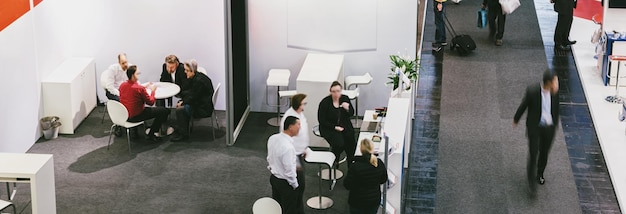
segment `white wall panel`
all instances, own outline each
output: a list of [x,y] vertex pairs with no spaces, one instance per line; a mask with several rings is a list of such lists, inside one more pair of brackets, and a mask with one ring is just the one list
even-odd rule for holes
[[[364,110],[386,105],[386,103],[381,103],[380,100],[387,100],[388,92],[384,85],[387,81],[387,76],[390,66],[389,55],[398,53],[412,55],[416,54],[417,16],[417,1],[411,0],[376,0],[376,50],[366,51],[358,51],[338,52],[334,54],[344,54],[344,75],[360,75],[370,71],[374,79],[370,85],[361,88],[361,95],[359,99],[359,108],[361,116]],[[270,68],[286,68],[291,70],[290,89],[296,89],[296,79],[307,53],[312,51],[292,48],[288,47],[288,0],[249,0],[249,20],[251,111],[275,112],[275,108],[269,107],[265,104],[265,81]],[[318,29],[302,29],[301,34],[313,33]],[[270,90],[269,101],[275,100],[275,95]],[[354,5],[354,9],[364,9],[359,5]],[[344,39],[356,39],[352,36],[348,36]],[[326,87],[319,90],[328,90]],[[351,11],[355,14],[359,11]]]
[[33,27],[33,14],[27,13],[3,30],[0,34],[0,62],[2,68],[0,71],[0,95],[3,101],[0,107],[0,152],[13,152],[17,153],[27,151],[39,137],[38,128],[38,117],[40,110],[40,89],[38,81],[38,75],[36,71],[35,50]]

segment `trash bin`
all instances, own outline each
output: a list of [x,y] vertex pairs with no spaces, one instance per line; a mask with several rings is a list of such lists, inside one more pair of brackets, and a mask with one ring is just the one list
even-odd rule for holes
[[61,124],[59,120],[60,118],[57,116],[48,116],[40,119],[40,123],[44,136],[46,140],[54,139],[58,137],[59,128]]

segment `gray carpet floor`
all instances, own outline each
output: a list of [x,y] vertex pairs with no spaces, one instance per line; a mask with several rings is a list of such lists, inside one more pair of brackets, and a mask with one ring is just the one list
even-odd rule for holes
[[[480,29],[476,27],[476,13],[482,1],[469,0],[457,5],[448,3],[447,11],[448,17],[458,33],[471,35],[477,44],[477,49],[468,56],[460,56],[446,48],[443,66],[439,153],[437,190],[436,213],[581,213],[576,189],[571,170],[562,130],[557,131],[545,174],[546,184],[539,187],[535,199],[527,193],[526,164],[528,150],[524,121],[516,128],[512,128],[512,119],[515,111],[521,100],[526,84],[540,84],[542,72],[548,68],[533,1],[522,1],[522,6],[513,13],[507,16],[504,38],[504,45],[499,47],[494,45],[494,40],[488,38],[488,28]],[[453,38],[448,32],[448,41]]]
[[[252,213],[252,206],[256,199],[271,196],[271,187],[269,183],[269,172],[266,168],[266,141],[269,136],[277,131],[277,127],[271,127],[264,122],[275,114],[252,113],[242,131],[238,140],[234,146],[225,146],[224,127],[216,131],[216,140],[213,140],[210,122],[207,118],[196,122],[191,143],[170,143],[167,136],[162,143],[148,143],[142,136],[131,140],[132,154],[129,154],[125,136],[115,138],[110,150],[107,150],[108,130],[111,124],[107,116],[104,123],[100,123],[103,107],[98,107],[79,127],[75,135],[62,135],[55,139],[47,141],[41,139],[27,152],[53,154],[55,170],[57,213],[220,213]],[[329,191],[329,182],[323,181],[322,194],[333,199],[335,203],[330,209],[321,211],[305,207],[305,213],[348,213],[347,194],[341,178],[334,190]],[[317,165],[307,163],[305,200],[318,194]],[[30,194],[28,184],[18,184],[17,188],[18,192],[15,200],[19,213],[31,213]],[[217,112],[224,125],[224,112]],[[5,198],[7,194],[2,190],[0,197]],[[343,164],[339,167],[345,172],[347,167]]]

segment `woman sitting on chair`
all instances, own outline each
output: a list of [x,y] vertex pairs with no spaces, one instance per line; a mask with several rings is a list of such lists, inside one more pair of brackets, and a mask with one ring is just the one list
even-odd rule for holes
[[318,108],[318,117],[320,133],[323,138],[332,146],[332,152],[336,155],[335,166],[338,166],[338,161],[342,152],[345,151],[348,163],[351,163],[356,147],[355,133],[350,117],[354,114],[354,110],[347,95],[342,95],[342,86],[338,81],[334,81],[330,87],[330,95],[322,99]]
[[176,130],[176,136],[171,141],[176,142],[189,140],[189,122],[192,116],[199,118],[211,116],[213,112],[214,108],[212,100],[212,97],[214,90],[211,79],[203,73],[197,72],[197,62],[194,60],[190,60],[184,63],[184,67],[187,80],[180,94],[182,99],[178,102],[176,108],[177,122],[178,126]]

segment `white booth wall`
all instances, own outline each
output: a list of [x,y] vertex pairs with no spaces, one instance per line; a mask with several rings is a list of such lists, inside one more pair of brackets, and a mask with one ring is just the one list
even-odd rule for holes
[[[129,62],[137,65],[142,72],[141,81],[158,81],[165,56],[169,54],[176,54],[182,61],[193,58],[206,69],[215,86],[219,83],[225,84],[225,56],[224,1],[184,0],[151,1],[147,0],[124,1],[120,0],[45,0],[0,32],[0,62],[3,77],[0,81],[0,90],[5,101],[0,107],[0,152],[26,152],[41,135],[38,119],[42,117],[41,81],[68,57],[94,57],[96,64],[96,86],[101,100],[105,97],[100,85],[100,74],[110,65],[117,62],[117,54],[121,52],[127,53]],[[225,93],[219,93],[216,109],[225,110]]]
[[[362,48],[332,50],[317,41],[313,41],[305,48],[292,48],[300,45],[289,45],[288,41],[290,33],[287,26],[295,24],[289,22],[289,16],[299,15],[305,17],[294,17],[298,20],[305,20],[307,16],[313,19],[317,16],[329,16],[329,13],[319,13],[314,14],[302,13],[289,13],[288,9],[293,7],[294,2],[286,0],[248,0],[249,42],[250,63],[251,111],[264,112],[275,112],[276,108],[267,106],[265,99],[269,98],[270,102],[275,103],[275,88],[271,88],[269,97],[265,96],[266,80],[268,71],[273,68],[285,68],[291,70],[290,84],[289,89],[296,89],[296,79],[307,54],[311,52],[341,54],[345,55],[344,62],[344,75],[360,75],[370,72],[374,79],[371,84],[360,88],[359,106],[360,116],[367,109],[385,105],[389,92],[384,84],[388,81],[387,77],[391,66],[389,55],[398,54],[415,56],[416,50],[417,24],[417,1],[413,0],[366,0],[362,3],[352,0],[341,0],[337,1],[321,0],[316,2],[323,4],[328,8],[346,7],[345,1],[355,2],[345,9],[350,10],[345,13],[330,13],[336,20],[343,20],[335,23],[347,24],[350,20],[354,21],[354,17],[349,17],[362,11],[371,12],[372,1],[375,5],[376,16],[374,24],[376,36],[374,47],[366,45]],[[315,36],[320,29],[311,27],[307,32],[297,32],[301,35],[311,34]],[[351,40],[360,39],[344,33],[340,39]],[[337,29],[337,26],[332,26],[327,29]],[[321,20],[333,20],[325,17]],[[309,101],[309,105],[318,105]],[[319,90],[328,90],[327,87]],[[333,39],[340,37],[335,35]],[[333,25],[334,23],[323,23]]]

